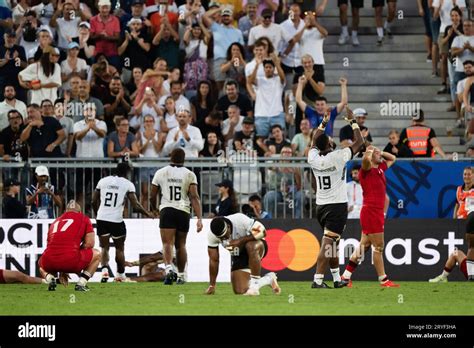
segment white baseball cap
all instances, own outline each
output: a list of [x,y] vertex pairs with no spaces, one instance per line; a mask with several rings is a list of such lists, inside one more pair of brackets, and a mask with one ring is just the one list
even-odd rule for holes
[[355,117],[366,117],[368,114],[366,110],[362,108],[358,108],[354,110],[353,109],[353,113]]
[[36,167],[35,172],[36,175],[41,176],[48,176],[49,178],[49,172],[47,167],[42,165]]
[[101,6],[111,6],[111,4],[110,0],[99,0],[98,4],[99,8]]

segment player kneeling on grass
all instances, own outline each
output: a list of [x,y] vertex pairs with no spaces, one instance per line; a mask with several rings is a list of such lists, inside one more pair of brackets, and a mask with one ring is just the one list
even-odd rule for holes
[[44,279],[36,277],[32,277],[18,271],[0,269],[0,284],[20,283],[25,284],[45,284],[48,282]]
[[267,244],[264,238],[266,234],[266,230],[263,224],[241,213],[237,213],[224,217],[217,217],[212,220],[208,234],[208,244],[210,285],[206,291],[206,294],[215,294],[215,289],[219,266],[219,244],[223,245],[225,248],[231,252],[231,281],[233,288],[234,294],[254,295],[259,295],[259,289],[264,286],[271,286],[274,294],[280,294],[281,290],[277,282],[276,274],[272,272],[260,278],[261,268],[261,261],[266,255],[268,248]]
[[373,146],[368,146],[362,160],[362,167],[359,171],[359,180],[362,187],[363,195],[363,204],[360,215],[360,221],[362,233],[360,243],[357,249],[353,253],[342,277],[342,279],[349,282],[348,287],[352,287],[351,277],[362,257],[367,250],[372,246],[374,264],[381,287],[399,287],[399,285],[390,281],[385,273],[383,257],[384,239],[384,209],[386,198],[386,184],[385,171],[395,162],[396,158],[394,155],[381,151]]
[[446,282],[448,276],[456,264],[458,264],[462,272],[469,281],[474,281],[474,209],[474,205],[471,203],[465,206],[469,212],[467,217],[466,230],[466,237],[468,248],[467,255],[459,250],[455,250],[449,257],[446,263],[442,274],[435,278],[429,280],[429,282]]
[[95,272],[99,264],[101,253],[96,249],[94,249],[95,237],[91,221],[87,216],[81,213],[81,207],[72,199],[67,206],[66,212],[55,220],[49,229],[46,249],[39,260],[40,272],[49,284],[48,290],[54,291],[56,287],[55,273],[61,272],[60,280],[63,284],[67,285],[67,273],[74,273],[78,274],[80,278],[75,287],[75,291],[90,291],[86,284],[90,278]]

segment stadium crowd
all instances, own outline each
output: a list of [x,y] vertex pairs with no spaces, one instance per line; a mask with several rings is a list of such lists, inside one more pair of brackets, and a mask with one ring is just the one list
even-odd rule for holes
[[[325,112],[330,110],[332,119],[325,132],[332,137],[334,120],[343,113],[348,102],[347,79],[340,78],[341,99],[335,106],[329,106],[325,96],[324,41],[328,33],[318,18],[324,15],[327,1],[275,0],[222,0],[218,2],[151,0],[50,1],[22,0],[17,3],[1,0],[0,5],[0,87],[4,98],[0,105],[0,153],[4,161],[20,161],[29,158],[108,158],[122,159],[167,157],[174,148],[183,148],[187,158],[218,157],[227,152],[238,151],[269,157],[306,157],[312,129],[320,124]],[[433,129],[423,124],[425,114],[420,109],[413,117],[413,124],[400,132],[392,130],[385,151],[401,157],[432,157],[436,152],[445,157]],[[269,211],[291,191],[297,202],[302,202],[304,173],[273,167],[263,175],[263,182],[268,184],[266,191],[259,190],[265,212]],[[472,68],[470,42],[470,21],[464,21],[464,27],[458,25],[446,34],[460,36],[452,42],[461,44],[458,56],[464,66],[458,65],[453,73],[453,86],[464,77],[463,69]],[[373,1],[378,45],[383,45],[384,33],[390,36],[397,1],[388,1],[388,17],[384,24],[382,19],[383,1]],[[444,1],[442,9],[433,0],[434,18],[441,17],[442,31],[450,24],[451,1]],[[340,45],[348,43],[347,1],[339,1],[341,16]],[[368,146],[371,141],[370,131],[363,125],[368,113],[360,107],[353,111]],[[350,146],[355,135],[348,125],[340,130],[339,141],[342,147]],[[358,6],[353,2],[352,44],[357,47]],[[139,175],[143,182],[150,181],[153,172],[145,170]],[[301,216],[301,205],[295,204],[296,216]],[[89,179],[91,171],[84,169]]]

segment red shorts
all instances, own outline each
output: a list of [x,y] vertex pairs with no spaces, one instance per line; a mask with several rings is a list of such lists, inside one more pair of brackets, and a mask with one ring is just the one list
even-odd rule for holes
[[52,256],[48,253],[44,253],[39,260],[39,264],[42,269],[49,273],[61,272],[70,273],[79,273],[87,267],[90,263],[92,259],[93,255],[93,251],[90,247],[89,249],[81,249],[77,252],[72,253],[62,254]]
[[385,220],[383,208],[382,209],[363,206],[360,213],[360,222],[363,234],[369,234],[384,233],[384,220]]
[[464,258],[460,265],[460,269],[461,271],[464,275],[466,279],[468,279],[467,266],[467,258],[468,257]]
[[6,282],[3,275],[3,271],[4,270],[0,269],[0,284],[5,284]]

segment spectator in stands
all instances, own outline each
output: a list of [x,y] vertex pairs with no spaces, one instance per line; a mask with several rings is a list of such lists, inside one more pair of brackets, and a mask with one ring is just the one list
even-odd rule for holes
[[373,2],[373,6],[375,13],[375,19],[377,35],[377,45],[380,46],[383,44],[384,35],[383,18],[383,10],[385,2],[382,0],[374,0]]
[[225,179],[221,182],[216,184],[219,189],[219,198],[217,202],[216,206],[213,210],[209,215],[209,218],[212,218],[216,216],[226,216],[237,213],[239,209],[236,195],[234,190],[232,181]]
[[[185,110],[189,112],[191,109],[189,100],[183,95],[183,86],[182,82],[178,81],[173,81],[170,85],[170,93],[175,103],[175,107],[178,114],[181,110]],[[158,103],[162,109],[164,109],[165,103],[166,98],[167,99],[168,95],[163,95],[160,99]]]
[[20,182],[12,178],[8,179],[4,182],[4,186],[5,194],[3,200],[2,218],[7,219],[23,219],[27,217],[27,210],[25,205],[23,204],[16,198],[20,192]]
[[86,61],[88,65],[92,65],[92,58],[95,52],[95,40],[91,38],[90,29],[90,23],[85,21],[84,21],[79,24],[79,33],[77,41],[79,44],[79,54],[78,56]]
[[[37,61],[41,56],[43,48],[52,44],[53,38],[51,31],[48,27],[44,26],[40,27],[40,23],[37,19],[37,14],[33,11],[28,11],[22,19],[20,25],[16,29],[16,33],[17,43],[19,40],[19,45],[24,48],[27,60],[30,64],[33,60]],[[35,57],[35,53],[39,54]]]
[[127,82],[126,88],[130,95],[130,100],[135,100],[138,91],[138,87],[140,84],[141,80],[143,76],[143,69],[140,67],[134,67],[132,70],[132,77],[128,84]]
[[209,133],[208,131],[204,144],[204,148],[200,151],[199,156],[200,157],[217,157],[223,154],[224,149],[222,145],[222,143],[219,139],[217,134],[215,132],[211,131]]
[[[221,70],[221,65],[225,63],[227,50],[232,43],[237,42],[243,45],[244,44],[242,32],[234,27],[232,26],[233,18],[233,13],[232,9],[219,7],[207,11],[203,17],[204,24],[212,31],[213,37],[213,50],[214,54],[213,69],[212,67],[214,80],[216,81],[218,90],[221,91],[224,84],[225,76]],[[217,23],[211,18],[217,12],[221,12],[221,23]]]
[[457,101],[460,105],[459,107],[461,119],[458,119],[458,124],[462,124],[465,115],[468,120],[469,116],[465,108],[467,104],[464,104],[464,94],[466,83],[474,74],[474,61],[468,60],[463,62],[464,72],[466,77],[458,82],[456,90]]
[[111,13],[111,4],[110,0],[99,0],[98,4],[99,10],[99,14],[90,19],[90,27],[91,25],[90,33],[91,37],[95,42],[95,50],[94,54],[97,60],[99,54],[103,54],[106,56],[109,63],[118,69],[120,69],[120,59],[118,55],[118,43],[120,39],[120,23],[118,18]]
[[31,157],[63,157],[59,145],[63,142],[66,137],[65,133],[60,123],[53,117],[41,117],[40,108],[37,104],[30,104],[27,109],[28,117],[27,125],[21,134],[20,139],[21,142],[28,142]]
[[[254,129],[254,121],[253,117],[246,116],[242,123],[242,131],[237,131],[234,135],[233,142],[233,146],[236,151],[251,151],[259,149],[257,145],[256,139],[256,135]],[[259,155],[263,155],[263,151],[262,153],[261,149]]]
[[305,75],[304,75],[299,78],[295,99],[302,112],[304,112],[309,121],[312,128],[317,127],[322,121],[326,112],[331,110],[330,119],[325,131],[326,135],[333,136],[333,128],[335,119],[344,109],[348,101],[347,88],[347,79],[343,78],[338,79],[341,87],[341,101],[334,107],[330,108],[327,104],[327,98],[320,96],[316,97],[314,104],[315,108],[312,107],[303,101],[302,92],[305,87],[308,83],[308,81]]
[[0,45],[3,44],[3,38],[4,30],[13,28],[12,12],[6,2],[4,2],[0,7],[0,20],[2,21],[2,25],[0,25]]
[[286,75],[287,87],[291,87],[290,82],[293,81],[294,75],[299,67],[302,66],[300,50],[301,50],[300,43],[294,39],[297,34],[302,31],[305,26],[304,22],[301,18],[301,9],[299,4],[293,3],[290,7],[290,17],[281,24],[284,42],[282,52],[282,56],[281,60],[283,69]]
[[[366,143],[372,143],[373,141],[368,128],[364,125],[366,118],[368,114],[366,110],[362,108],[358,108],[352,111],[352,112],[360,128],[363,137]],[[343,148],[350,146],[354,140],[354,133],[352,128],[349,124],[340,129],[339,137],[340,139],[340,146]]]
[[184,68],[184,81],[186,84],[186,91],[191,95],[193,95],[201,80],[207,80],[209,76],[208,71],[207,55],[208,47],[211,37],[211,35],[200,19],[185,31],[183,39],[186,54]]
[[249,204],[253,211],[254,215],[256,219],[271,219],[272,217],[271,213],[268,212],[262,209],[262,200],[260,196],[255,194],[256,195],[251,195],[249,198]]
[[311,140],[310,135],[311,130],[310,121],[306,118],[301,120],[300,127],[301,133],[296,134],[293,138],[291,142],[291,146],[293,151],[297,157],[305,157],[305,150],[308,146]]
[[238,22],[238,29],[242,32],[244,41],[246,46],[248,45],[248,41],[249,37],[250,29],[258,25],[257,8],[257,0],[251,0],[247,1],[247,5],[245,7],[246,15],[241,17]]
[[15,7],[15,3],[11,4],[11,7],[13,11],[12,16],[14,24],[14,25],[18,25],[23,17],[27,14],[30,9],[30,7],[27,0],[19,0]]
[[163,17],[161,21],[160,28],[154,37],[152,41],[152,52],[153,57],[160,57],[166,60],[168,68],[178,67],[179,63],[179,44],[180,40],[179,35],[173,27],[173,26],[168,19],[168,17]]
[[109,64],[105,55],[102,53],[96,56],[96,63],[91,66],[90,90],[90,94],[94,97],[101,98],[109,92],[109,86],[111,81],[113,77],[118,77],[120,76],[117,70],[113,65]]
[[64,116],[64,99],[57,99],[54,104],[54,116],[58,121],[61,125],[63,129],[66,136],[62,143],[60,145],[60,149],[63,154],[67,157],[71,157],[72,147],[73,149],[74,133],[74,123],[72,119]]
[[16,92],[14,86],[10,85],[6,85],[4,89],[4,100],[0,104],[0,131],[9,125],[9,121],[7,115],[10,110],[16,110],[19,112],[23,119],[26,119],[27,114],[26,109],[26,105],[21,101],[16,98]]
[[207,81],[201,81],[198,83],[196,96],[193,96],[190,101],[191,107],[191,112],[193,123],[198,122],[208,116],[214,108],[215,102],[212,97],[211,86],[211,82]]
[[[166,80],[164,81],[161,87],[161,96],[165,95],[169,95],[171,91],[170,90],[170,86],[173,81],[180,81],[182,82],[181,76],[181,72],[179,67],[175,67],[168,70]],[[167,64],[166,61],[165,64]]]
[[201,4],[201,0],[186,0],[186,3],[178,7],[178,9],[180,24],[184,25],[189,26],[198,21],[198,18],[202,17],[206,10]]
[[20,87],[17,76],[22,69],[26,68],[27,62],[24,48],[16,44],[16,32],[12,29],[6,29],[4,32],[4,43],[0,47],[0,70],[0,91],[4,90],[6,86],[12,86],[18,93],[18,99],[26,102],[26,93]]
[[43,99],[40,106],[41,110],[41,116],[46,117],[54,117],[54,107],[52,101],[48,99]]
[[270,54],[274,53],[274,49],[272,44],[270,40],[265,37],[261,37],[255,42],[253,50],[254,56],[253,60],[246,64],[245,70],[245,74],[247,79],[246,83],[246,87],[249,97],[255,102],[256,95],[254,85],[249,82],[249,78],[255,69],[257,69],[257,73],[256,78],[257,80],[265,76],[263,65],[257,66],[257,60],[262,61],[266,59],[270,59]]
[[289,140],[284,138],[284,133],[282,127],[278,124],[271,126],[271,136],[265,143],[265,144],[268,148],[269,154],[270,156],[275,155],[279,155],[284,147],[291,147],[291,144]]
[[[249,78],[249,83],[257,86],[255,108],[255,118],[257,137],[267,138],[272,125],[279,124],[283,130],[286,126],[285,121],[285,115],[283,111],[282,96],[285,83],[285,74],[281,67],[279,58],[272,52],[271,59],[262,61],[258,60],[253,72]],[[258,68],[261,63],[264,67],[265,73],[265,77],[258,80],[256,78]],[[275,67],[277,71],[277,75],[274,74]]]
[[96,107],[94,103],[91,103],[84,105],[84,118],[80,121],[76,122],[73,127],[74,138],[76,143],[76,157],[81,158],[100,158],[104,157],[104,153],[102,144],[107,132],[107,127],[104,121],[96,118]]
[[133,68],[138,67],[145,69],[151,67],[151,64],[148,53],[151,48],[151,40],[146,31],[142,30],[143,26],[142,18],[132,18],[127,24],[128,30],[125,31],[124,40],[118,48],[118,53],[123,59],[123,66],[127,71],[131,72]]
[[31,103],[36,104],[40,104],[43,99],[57,100],[57,91],[61,84],[61,69],[58,63],[54,62],[55,57],[59,57],[59,53],[55,51],[55,49],[51,47],[45,47],[43,51],[40,62],[31,64],[19,73],[18,77],[20,86],[31,91]]
[[49,23],[49,26],[56,29],[58,38],[58,47],[63,50],[68,49],[68,46],[71,41],[79,36],[79,30],[78,26],[81,21],[87,21],[87,17],[82,13],[80,6],[76,9],[74,4],[70,2],[64,2],[60,1],[57,3],[57,7]]
[[355,164],[351,170],[351,179],[353,180],[347,183],[348,208],[348,219],[360,219],[360,213],[363,203],[363,199],[362,188],[359,181],[359,171],[361,168],[360,164]]
[[427,62],[432,62],[432,48],[433,42],[432,21],[432,17],[430,13],[430,8],[427,0],[417,0],[418,10],[419,15],[423,20],[425,28],[425,44],[427,51]]
[[173,128],[177,127],[178,125],[178,121],[176,115],[176,111],[175,102],[172,96],[168,96],[165,100],[165,107],[164,116],[161,118],[160,123],[160,130],[165,133],[167,133]]
[[389,142],[383,150],[383,152],[386,152],[391,154],[399,158],[406,158],[413,157],[413,153],[411,149],[405,144],[401,143],[400,140],[399,132],[396,130],[392,130],[389,132],[388,139],[389,137]]
[[435,153],[439,153],[442,158],[447,158],[437,139],[434,129],[424,125],[424,113],[421,109],[412,116],[412,126],[403,129],[400,135],[400,141],[402,144],[406,144],[413,153],[413,157],[434,157]]
[[234,80],[227,80],[224,87],[225,95],[219,98],[217,104],[217,110],[223,113],[223,118],[225,121],[228,117],[227,110],[230,105],[234,105],[238,106],[242,114],[253,118],[254,113],[250,99],[245,95],[239,92],[238,82]]
[[[302,98],[307,102],[312,102],[318,97],[323,95],[325,90],[325,83],[324,68],[320,65],[315,64],[313,59],[308,53],[301,58],[303,69],[295,74],[293,82],[295,87],[297,87],[297,85],[301,76],[304,76],[307,82],[310,82],[304,84],[304,88],[302,92],[303,93]],[[296,88],[293,89],[296,96]]]
[[55,193],[55,186],[49,183],[49,172],[47,166],[41,165],[35,168],[36,185],[33,184],[26,188],[26,202],[30,207],[30,211],[29,218],[50,219],[54,219],[57,215],[55,211],[55,206],[60,209],[62,208],[62,200],[61,196]]
[[[281,167],[269,171],[268,186],[269,189],[263,198],[263,205],[265,210],[271,212],[273,216],[277,217],[277,203],[284,202],[288,199],[292,200],[293,213],[294,213],[293,217],[298,218],[302,218],[302,201],[304,197],[302,190],[301,173],[300,169],[293,167],[289,168],[285,167]],[[292,157],[293,154],[290,146],[284,146],[280,153],[283,163],[285,158]]]
[[240,110],[238,106],[234,105],[230,105],[227,110],[228,118],[222,122],[222,133],[224,137],[224,140],[226,143],[230,141],[230,148],[232,148],[232,140],[234,137],[235,133],[241,131],[242,129],[243,120],[246,118],[240,114]]
[[[445,34],[445,30],[447,26],[452,24],[450,12],[455,6],[454,1],[433,0],[432,5],[434,8],[434,13],[433,18],[435,19],[440,18],[441,22],[441,27],[440,25],[438,44],[441,56],[441,75],[443,87],[437,94],[449,93],[450,91],[447,86],[447,67],[448,47],[448,43],[443,44],[442,40],[443,40]],[[458,6],[462,12],[466,8],[465,0],[458,0],[455,1],[457,8]]]
[[108,157],[115,158],[126,158],[124,159],[139,157],[139,151],[137,143],[135,140],[135,136],[129,130],[129,121],[125,117],[119,116],[115,118],[116,130],[109,134],[108,138],[107,151]]
[[63,96],[66,100],[66,102],[68,102],[75,98],[79,98],[79,87],[81,82],[81,78],[77,75],[73,74],[70,79],[69,81],[70,89],[68,90],[63,90]]
[[263,10],[261,15],[263,19],[261,24],[251,28],[249,33],[248,46],[252,51],[254,43],[257,39],[264,36],[270,39],[274,47],[277,48],[280,46],[280,43],[283,39],[283,32],[281,27],[279,24],[275,24],[272,19],[273,17],[273,11],[268,8]]
[[71,100],[71,105],[67,110],[72,110],[73,114],[71,115],[75,123],[83,119],[84,118],[83,114],[86,104],[94,104],[95,108],[95,112],[98,118],[103,119],[104,117],[104,107],[102,101],[97,98],[90,96],[90,85],[87,80],[81,80],[79,86],[79,93],[78,97]]
[[126,94],[123,86],[120,77],[116,76],[111,79],[109,86],[109,93],[103,96],[104,109],[105,113],[105,121],[109,129],[113,129],[114,120],[113,122],[114,116],[118,115],[127,116],[131,110],[131,102]]
[[163,156],[168,156],[173,149],[181,147],[185,152],[187,158],[194,158],[198,157],[199,151],[203,150],[204,142],[200,129],[191,125],[191,116],[189,111],[185,109],[177,111],[178,127],[171,129],[168,133],[162,153]]
[[150,18],[153,33],[156,34],[160,29],[163,21],[168,21],[173,28],[177,30],[179,16],[178,12],[178,8],[175,1],[161,0],[155,0],[155,5],[147,6],[145,10],[146,15]]
[[140,130],[142,133],[144,130],[144,120],[145,116],[149,115],[154,118],[154,126],[156,131],[160,130],[160,118],[163,114],[163,112],[157,103],[157,98],[153,89],[149,88],[145,92],[141,101],[136,108],[134,112],[134,116],[130,120],[130,127],[134,129],[134,131]]
[[[347,43],[349,39],[348,22],[347,16],[348,8],[348,0],[338,0],[339,11],[339,15],[341,27],[341,33],[338,41],[339,45],[343,45]],[[351,0],[352,22],[352,42],[353,46],[359,46],[360,44],[358,37],[358,30],[360,18],[359,13],[360,8],[363,8],[363,0]]]
[[454,84],[455,67],[457,60],[453,55],[451,50],[452,44],[456,36],[463,35],[462,11],[457,7],[456,7],[451,10],[451,16],[452,24],[446,27],[443,39],[441,41],[443,45],[447,44],[449,53],[448,56],[447,67],[448,65],[448,73],[450,84],[452,106],[448,108],[447,112],[456,111],[456,97],[455,93],[458,80]]
[[214,111],[204,118],[198,121],[194,124],[200,131],[203,137],[203,138],[207,138],[207,134],[210,132],[217,134],[219,140],[222,141],[223,137],[221,129],[222,119],[222,114],[218,111]]
[[61,63],[61,70],[62,90],[70,90],[70,79],[74,76],[78,76],[82,79],[86,79],[89,67],[84,59],[78,58],[79,50],[79,44],[75,42],[70,42],[67,47],[68,48],[67,55],[67,59]]
[[143,16],[144,10],[144,6],[145,0],[132,0],[130,6],[131,4],[130,12],[125,10],[123,14],[120,18],[121,35],[123,36],[127,27],[129,22],[133,19],[140,19],[143,24],[142,28],[142,32],[151,33],[152,31],[152,23],[147,18]]
[[259,0],[255,1],[249,0],[243,0],[242,5],[245,6],[249,3],[257,3],[257,16],[260,17],[262,16],[264,8],[265,9],[269,9],[273,12],[277,12],[279,3],[280,0]]
[[[7,116],[9,125],[1,130],[0,135],[0,155],[4,161],[8,162],[12,160],[19,161],[24,161],[28,159],[28,155],[29,153],[27,144],[21,141],[20,137],[25,127],[21,114],[17,110],[13,109],[7,112]],[[7,171],[7,168],[2,169]]]
[[237,42],[230,45],[227,52],[226,62],[221,65],[221,72],[224,73],[226,77],[226,81],[233,80],[238,82],[239,86],[239,90],[244,91],[246,87],[245,68],[246,64],[244,47],[239,43]]

